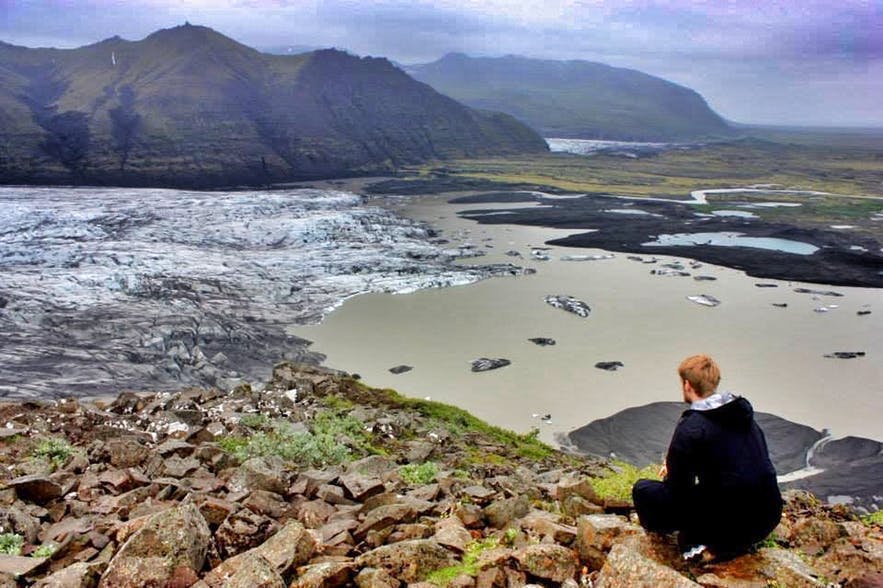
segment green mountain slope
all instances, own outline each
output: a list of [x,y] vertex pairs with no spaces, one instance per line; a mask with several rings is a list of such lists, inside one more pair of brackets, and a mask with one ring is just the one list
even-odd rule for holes
[[497,58],[474,58],[459,54],[450,54],[435,62],[406,68],[415,78],[470,106],[506,112],[534,128],[547,137],[586,138],[662,141],[683,140],[726,135],[731,133],[727,123],[709,107],[701,96],[692,90],[642,72],[583,61],[551,61],[512,56]]
[[210,186],[281,181],[388,171],[399,166],[437,158],[546,151],[546,144],[535,132],[508,116],[472,110],[416,81],[384,59],[360,58],[330,49],[292,56],[265,55],[205,27],[187,25],[157,32],[135,43],[117,37],[74,50],[30,49],[0,43],[0,182],[59,182],[125,185]]

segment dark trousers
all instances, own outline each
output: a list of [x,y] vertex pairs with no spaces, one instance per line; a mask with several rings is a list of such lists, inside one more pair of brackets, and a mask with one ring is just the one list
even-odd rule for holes
[[633,501],[641,524],[647,531],[662,533],[668,533],[680,530],[685,522],[667,486],[663,482],[645,479],[641,479],[636,482],[632,490]]
[[641,524],[648,531],[662,533],[679,532],[678,541],[682,548],[704,544],[721,556],[746,551],[752,544],[765,538],[778,524],[781,515],[782,503],[774,483],[768,491],[754,491],[748,490],[725,497],[718,496],[714,504],[693,503],[688,505],[677,502],[666,483],[643,479],[636,482],[632,490],[633,501]]

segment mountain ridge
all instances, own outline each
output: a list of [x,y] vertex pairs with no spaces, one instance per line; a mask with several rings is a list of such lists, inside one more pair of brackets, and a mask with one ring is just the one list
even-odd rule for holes
[[385,59],[356,57],[333,49],[289,56],[263,54],[207,27],[188,25],[157,31],[137,42],[114,37],[77,49],[31,49],[2,44],[0,52],[0,183],[52,183],[210,187],[241,184],[258,184],[392,171],[402,165],[437,159],[548,150],[541,137],[512,118],[474,111],[414,80]]
[[732,131],[726,121],[714,112],[700,95],[691,89],[640,71],[581,60],[544,60],[512,55],[501,57],[471,57],[462,53],[449,53],[433,63],[408,66],[406,70],[416,78],[472,107],[493,109],[508,113],[548,137],[663,141],[700,139],[730,135]]

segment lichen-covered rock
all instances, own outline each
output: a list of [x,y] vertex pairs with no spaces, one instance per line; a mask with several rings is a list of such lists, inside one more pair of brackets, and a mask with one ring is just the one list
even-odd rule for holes
[[584,515],[577,520],[576,545],[580,560],[592,570],[599,570],[603,565],[608,553],[614,544],[621,536],[631,534],[640,533],[641,529],[618,515]]
[[643,554],[633,543],[623,542],[614,545],[610,551],[594,584],[594,588],[700,588],[700,585],[675,570],[652,559]]
[[556,490],[556,499],[563,502],[570,496],[578,496],[590,502],[596,502],[598,498],[591,483],[585,478],[573,479],[570,478],[559,481]]
[[228,486],[233,493],[245,490],[264,490],[284,495],[288,487],[287,478],[284,472],[284,463],[281,458],[273,456],[267,457],[256,457],[246,460],[228,482]]
[[378,507],[370,511],[361,525],[357,528],[353,534],[357,539],[364,538],[369,532],[378,531],[399,524],[412,522],[416,519],[417,511],[409,504],[391,504]]
[[45,504],[62,496],[63,490],[61,485],[48,477],[38,474],[34,474],[17,478],[10,481],[7,486],[14,489],[18,495],[22,500],[39,504]]
[[82,562],[75,563],[52,574],[36,583],[34,588],[94,588],[98,581],[100,575],[95,565],[87,563]]
[[261,556],[252,552],[249,552],[238,557],[227,560],[207,574],[203,580],[204,584],[210,588],[287,588],[284,580],[271,563]]
[[339,562],[324,562],[316,564],[309,565],[298,569],[297,579],[290,584],[289,588],[334,588],[346,585],[352,576],[353,568],[351,563]]
[[465,552],[467,545],[474,539],[459,519],[455,517],[449,517],[438,521],[435,525],[435,533],[432,538],[439,544],[461,553]]
[[187,566],[194,570],[202,569],[211,536],[208,526],[196,506],[191,503],[185,503],[152,516],[138,531],[133,534],[117,552],[100,581],[99,588],[140,588],[163,587],[178,566]]
[[863,577],[875,572],[883,575],[883,538],[876,539],[857,535],[853,538],[842,537],[836,540],[823,555],[817,558],[814,563],[814,567],[828,578],[843,583]]
[[813,569],[794,552],[776,548],[764,548],[753,554],[747,554],[726,562],[706,566],[705,573],[696,578],[701,585],[725,588],[740,588],[752,586],[763,586],[776,585],[791,588],[825,588],[828,584],[820,579],[820,574]]
[[573,551],[562,546],[554,544],[536,544],[530,545],[515,552],[514,557],[519,563],[522,570],[537,578],[560,583],[567,579],[573,579],[577,573],[578,561],[576,555]]
[[229,558],[261,544],[277,530],[278,526],[274,520],[246,509],[241,509],[227,517],[219,527],[215,534],[215,542],[218,552],[222,558]]
[[400,588],[401,582],[393,577],[386,571],[382,569],[368,568],[364,568],[356,575],[355,582],[358,588]]
[[499,529],[506,527],[509,523],[518,518],[525,516],[529,511],[531,506],[529,498],[525,495],[520,495],[512,498],[498,500],[493,502],[484,509],[484,514],[490,524]]
[[145,462],[151,455],[149,449],[136,437],[128,436],[109,439],[104,445],[103,450],[103,455],[110,464],[118,468],[122,468],[138,466]]
[[363,554],[356,559],[356,567],[368,567],[384,569],[394,577],[403,582],[415,582],[423,578],[431,572],[444,567],[454,565],[455,560],[449,551],[434,541],[426,539],[399,542],[391,545],[385,545]]

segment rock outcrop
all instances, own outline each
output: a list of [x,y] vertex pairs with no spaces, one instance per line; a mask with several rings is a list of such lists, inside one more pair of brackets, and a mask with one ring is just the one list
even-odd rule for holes
[[826,507],[808,493],[789,492],[782,523],[761,548],[732,561],[711,563],[684,562],[673,538],[645,534],[622,501],[598,495],[591,479],[613,473],[606,462],[559,453],[531,437],[496,429],[455,408],[362,386],[357,380],[319,368],[281,363],[261,392],[243,384],[231,392],[191,389],[172,394],[125,394],[108,403],[60,402],[0,405],[0,424],[18,432],[0,442],[3,487],[0,491],[0,524],[21,546],[20,555],[0,555],[0,585],[55,587],[162,587],[233,588],[454,586],[629,586],[682,587],[872,585],[883,571],[883,540],[879,524],[859,520],[846,506]]

